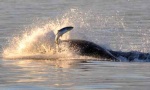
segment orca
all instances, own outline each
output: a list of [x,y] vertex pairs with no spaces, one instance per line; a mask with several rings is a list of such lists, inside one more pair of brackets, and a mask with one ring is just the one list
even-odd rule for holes
[[69,49],[70,50],[75,52],[80,55],[84,56],[88,56],[96,58],[99,58],[113,60],[118,61],[119,59],[112,54],[111,55],[110,51],[105,48],[102,47],[92,42],[84,40],[71,39],[69,40],[62,40],[61,43],[65,43],[69,44],[67,45]]
[[67,32],[73,29],[73,27],[71,26],[68,27],[65,27],[59,30],[55,38],[56,41],[54,42],[58,42],[56,44],[58,45],[63,43],[67,43],[69,45],[67,45],[69,49],[75,52],[80,55],[84,56],[88,56],[96,58],[107,59],[111,61],[123,61],[120,59],[126,59],[126,61],[134,61],[135,59],[148,61],[149,59],[150,61],[150,55],[149,53],[145,53],[136,51],[125,52],[119,51],[115,51],[108,49],[105,48],[93,42],[92,42],[85,40],[72,39],[66,40],[61,40],[58,38]]
[[73,29],[73,27],[71,26],[68,27],[65,27],[59,30],[58,31],[56,35],[55,40],[56,46],[62,43],[66,43],[69,45],[67,45],[69,49],[75,52],[80,55],[84,56],[88,56],[96,58],[102,58],[114,60],[119,60],[119,59],[110,53],[109,50],[106,49],[92,42],[84,40],[77,40],[73,39],[65,40],[60,40],[60,38],[58,38],[67,32]]

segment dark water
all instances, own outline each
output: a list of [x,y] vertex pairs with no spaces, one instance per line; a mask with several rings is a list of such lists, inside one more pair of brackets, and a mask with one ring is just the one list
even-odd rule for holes
[[[150,14],[149,10],[150,0],[114,0],[116,1],[108,0],[93,0],[95,1],[87,0],[75,0],[77,1],[61,0],[58,1],[54,0],[10,0],[0,0],[0,51],[2,55],[3,49],[9,44],[8,40],[11,40],[15,36],[20,35],[27,27],[34,26],[38,27],[43,25],[43,22],[47,21],[50,19],[54,20],[58,18],[67,13],[73,11],[77,9],[79,10],[74,14],[73,20],[73,24],[76,30],[81,30],[77,32],[74,31],[71,33],[73,38],[86,39],[94,42],[98,44],[101,44],[114,50],[130,51],[134,50],[144,52],[150,52],[149,45],[150,41],[149,37],[150,23]],[[149,90],[150,86],[150,67],[149,62],[119,62],[97,61],[94,59],[91,60],[87,59],[69,59],[35,60],[24,60],[20,59],[14,60],[7,60],[3,59],[1,54],[0,65],[0,89],[9,90],[28,90],[60,90],[112,90]],[[84,13],[78,17],[75,17],[77,14],[76,13]],[[82,19],[86,19],[83,24]],[[88,26],[83,26],[86,24]]]

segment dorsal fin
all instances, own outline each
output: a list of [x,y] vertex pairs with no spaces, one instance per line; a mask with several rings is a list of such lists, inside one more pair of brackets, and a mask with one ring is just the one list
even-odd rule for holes
[[61,36],[67,32],[73,29],[73,27],[71,26],[67,26],[69,27],[65,27],[59,30],[58,31],[55,37],[55,43],[58,44],[59,44],[59,40],[60,36]]

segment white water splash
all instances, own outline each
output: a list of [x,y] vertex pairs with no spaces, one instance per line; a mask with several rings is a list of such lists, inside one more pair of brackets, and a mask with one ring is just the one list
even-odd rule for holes
[[[72,9],[70,10],[60,17],[58,17],[55,19],[51,20],[43,25],[42,26],[38,26],[31,28],[26,29],[23,34],[18,37],[14,37],[9,44],[8,47],[5,48],[3,52],[3,57],[6,58],[40,58],[38,59],[47,58],[62,58],[66,57],[77,58],[75,57],[81,58],[77,56],[74,53],[67,50],[65,52],[57,54],[55,54],[55,47],[54,42],[55,34],[60,29],[67,26],[73,26],[74,28],[75,29],[61,37],[61,39],[65,40],[68,39],[82,39],[92,41],[98,44],[102,44],[100,43],[103,38],[100,37],[99,36],[99,31],[103,31],[102,32],[104,35],[103,30],[105,30],[105,34],[108,33],[110,33],[105,29],[112,30],[110,29],[115,30],[116,34],[117,32],[117,30],[121,28],[124,28],[124,24],[122,23],[122,19],[118,18],[118,16],[109,16],[111,17],[103,16],[96,16],[90,12],[88,12],[84,13],[76,9]],[[106,41],[104,38],[103,43],[107,42]],[[119,34],[118,37],[120,36]]]

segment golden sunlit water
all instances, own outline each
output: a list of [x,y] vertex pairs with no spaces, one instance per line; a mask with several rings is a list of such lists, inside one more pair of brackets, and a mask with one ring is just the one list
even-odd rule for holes
[[[56,49],[52,46],[54,42],[55,35],[54,33],[58,32],[56,31],[64,27],[69,25],[72,26],[74,25],[71,22],[73,21],[69,20],[69,17],[65,19],[65,18],[62,17],[62,19],[53,21],[51,20],[44,25],[39,27],[38,26],[31,28],[27,29],[29,30],[24,31],[24,32],[21,36],[17,37],[13,37],[8,47],[5,48],[3,53],[3,57],[8,58],[16,58],[21,56],[22,58],[22,56],[38,54],[43,52],[46,53],[52,54],[55,52],[52,50]],[[67,38],[70,36],[67,36],[63,38]]]
[[57,31],[64,27],[69,26],[75,27],[69,32],[68,32],[61,37],[62,40],[73,39],[77,39],[90,41],[102,46],[108,49],[119,51],[138,51],[148,53],[150,52],[149,44],[150,38],[149,40],[150,30],[149,26],[150,24],[150,17],[149,7],[150,1],[146,0],[121,0],[123,1],[117,0],[114,1],[110,0],[93,0],[95,1],[85,0],[70,1],[64,0],[10,0],[0,0],[0,50],[1,54],[0,67],[0,90],[117,90],[148,90],[150,87],[150,67],[149,62],[145,62],[141,60],[135,60],[138,62],[114,62],[102,59],[98,59],[85,56],[76,55],[76,52],[71,51],[64,45],[60,46],[64,51],[60,53],[56,51],[55,43],[55,35]]

